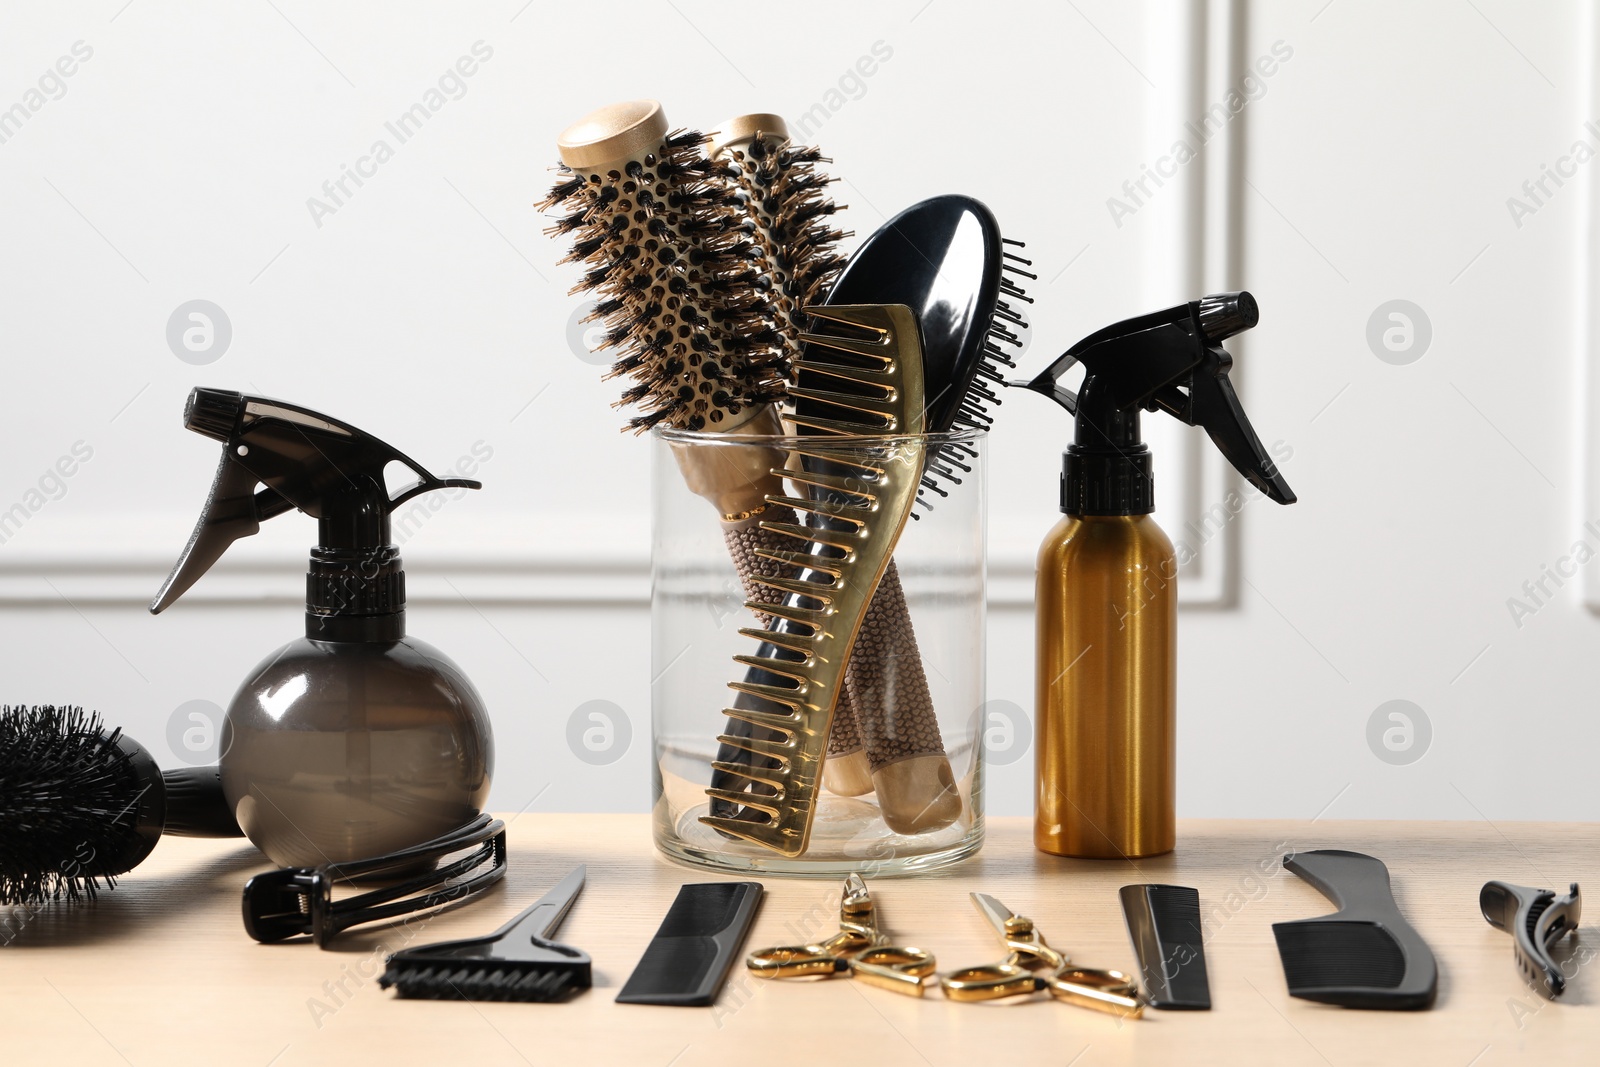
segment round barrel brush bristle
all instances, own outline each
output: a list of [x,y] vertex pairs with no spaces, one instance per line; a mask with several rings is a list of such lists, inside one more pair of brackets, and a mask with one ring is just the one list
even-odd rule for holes
[[562,133],[562,175],[540,208],[557,216],[548,233],[571,242],[565,261],[580,263],[586,270],[573,292],[591,294],[596,305],[589,319],[605,326],[602,348],[616,355],[610,376],[632,379],[618,404],[636,410],[626,427],[641,432],[662,423],[685,430],[722,431],[739,425],[782,396],[782,364],[778,334],[768,316],[770,282],[760,268],[760,251],[745,228],[737,192],[724,168],[707,158],[704,136],[694,131],[669,132],[659,106],[652,101],[636,101],[599,110]]
[[777,322],[786,341],[786,362],[798,358],[798,336],[810,328],[801,309],[821,303],[846,262],[836,245],[849,234],[832,226],[831,217],[840,209],[825,192],[832,179],[819,168],[827,161],[815,146],[792,145],[784,119],[773,114],[749,114],[726,120],[711,137],[713,159],[726,166],[739,191],[770,277]]
[[138,801],[144,784],[134,758],[121,745],[120,730],[105,731],[98,715],[76,707],[6,707],[0,710],[0,904],[34,904],[53,899],[93,898],[99,888],[113,886],[115,871],[109,871],[107,862],[126,853],[130,837],[137,841]]
[[117,729],[106,730],[98,714],[73,706],[0,707],[0,905],[37,905],[53,900],[88,900],[146,858],[163,832],[212,837],[241,835],[222,793],[215,767],[188,768],[163,774],[143,746]]

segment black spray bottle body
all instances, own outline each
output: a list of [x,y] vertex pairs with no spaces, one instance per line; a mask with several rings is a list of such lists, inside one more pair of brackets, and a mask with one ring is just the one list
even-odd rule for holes
[[[447,655],[406,633],[404,572],[389,529],[391,510],[421,492],[452,487],[479,488],[475,481],[436,478],[403,454],[350,425],[295,405],[213,389],[195,389],[184,414],[187,428],[224,443],[223,458],[204,513],[183,555],[150,609],[158,613],[178,598],[239,538],[256,533],[261,521],[295,508],[319,520],[319,537],[307,570],[306,633],[264,658],[234,694],[221,734],[222,786],[242,829],[261,850],[282,866],[316,865],[381,855],[431,839],[467,822],[486,801],[493,764],[492,734],[486,708],[471,681]],[[397,461],[418,474],[418,483],[390,496],[383,471]]]

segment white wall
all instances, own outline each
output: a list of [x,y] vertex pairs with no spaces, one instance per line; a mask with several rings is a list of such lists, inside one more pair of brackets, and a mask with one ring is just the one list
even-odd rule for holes
[[[160,619],[143,611],[199,513],[217,455],[179,424],[184,395],[196,383],[274,395],[345,417],[437,467],[487,447],[483,494],[449,500],[407,544],[414,631],[457,657],[493,707],[500,759],[492,805],[550,810],[641,810],[648,805],[647,446],[616,431],[615,394],[572,334],[572,279],[537,212],[558,130],[594,105],[657,96],[675,123],[705,127],[740,111],[828,114],[817,130],[858,233],[925,195],[961,190],[986,200],[1039,264],[1029,371],[1084,334],[1119,318],[1230,286],[1254,290],[1263,324],[1236,346],[1242,395],[1265,441],[1288,444],[1295,506],[1247,505],[1186,574],[1181,632],[1181,804],[1184,815],[1495,818],[1600,817],[1585,758],[1600,739],[1589,682],[1596,623],[1574,578],[1515,620],[1507,601],[1568,553],[1600,511],[1587,456],[1592,165],[1533,202],[1520,189],[1582,140],[1597,148],[1593,20],[1576,3],[1109,3],[989,5],[989,22],[952,0],[808,4],[803,18],[741,3],[616,4],[624,29],[590,29],[582,5],[187,4],[112,1],[8,9],[0,37],[0,106],[40,104],[0,145],[0,308],[4,308],[0,509],[23,503],[28,518],[0,544],[0,664],[6,702],[82,702],[175,761],[192,700],[223,706],[250,664],[297,632],[308,521],[281,517]],[[1064,418],[1030,395],[1007,402],[992,449],[990,697],[1032,713],[1030,558],[1054,514]],[[1173,535],[1233,487],[1199,434],[1152,424],[1164,521]],[[1117,219],[1107,202],[1153,166],[1276,45],[1279,59],[1195,159]],[[567,717],[590,700],[613,701],[631,721],[633,742],[614,764],[589,766],[567,748]],[[186,364],[167,345],[168,316],[194,298],[215,302],[232,324],[230,347],[208,366]],[[1368,318],[1396,298],[1423,308],[1433,336],[1420,360],[1396,366],[1368,347]],[[1432,726],[1423,758],[1394,766],[1368,747],[1368,719],[1388,700],[1413,701]],[[478,43],[493,52],[406,144],[384,129]],[[306,202],[384,138],[395,154],[331,213],[315,219]],[[991,811],[1028,812],[1032,761],[1013,750],[992,768]],[[40,497],[28,493],[78,442],[93,455]],[[59,84],[39,78],[80,41],[93,53]],[[888,54],[866,78],[851,72],[875,48]]]

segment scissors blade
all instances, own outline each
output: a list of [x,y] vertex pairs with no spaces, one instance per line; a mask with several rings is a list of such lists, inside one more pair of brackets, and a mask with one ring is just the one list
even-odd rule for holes
[[562,923],[584,886],[586,879],[586,866],[580,864],[536,902],[509,923],[505,929],[526,924],[528,932],[544,938],[550,938]]
[[1003,939],[1006,935],[1006,923],[1015,914],[996,898],[988,894],[973,892],[971,897],[978,910]]

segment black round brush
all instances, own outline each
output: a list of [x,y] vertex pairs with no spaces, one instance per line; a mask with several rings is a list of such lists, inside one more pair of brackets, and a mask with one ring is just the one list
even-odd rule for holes
[[59,899],[90,899],[148,856],[163,833],[202,837],[243,836],[223,795],[216,765],[162,772],[144,747],[117,729],[106,731],[98,714],[75,707],[0,707],[0,905],[31,905]]

